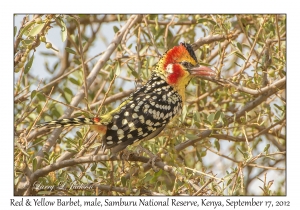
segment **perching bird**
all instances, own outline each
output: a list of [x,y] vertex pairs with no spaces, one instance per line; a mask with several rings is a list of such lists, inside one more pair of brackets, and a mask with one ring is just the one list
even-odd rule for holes
[[197,59],[191,45],[182,42],[179,46],[176,46],[166,52],[159,61],[152,73],[151,77],[146,84],[139,88],[121,103],[119,107],[104,115],[99,117],[89,118],[81,118],[63,119],[55,121],[46,122],[35,127],[37,128],[44,127],[53,128],[83,125],[91,125],[93,129],[102,134],[102,141],[105,148],[111,149],[112,153],[117,153],[135,142],[143,139],[146,140],[153,138],[159,134],[175,115],[180,114],[185,98],[185,89],[189,82],[193,76],[208,77],[215,77],[215,72],[207,67],[198,65]]

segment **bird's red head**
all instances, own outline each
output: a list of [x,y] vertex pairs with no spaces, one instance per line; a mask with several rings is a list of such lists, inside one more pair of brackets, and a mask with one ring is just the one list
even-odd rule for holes
[[207,77],[208,76],[215,76],[215,72],[207,67],[198,65],[197,60],[195,53],[192,48],[192,46],[186,43],[180,43],[180,45],[174,47],[166,52],[159,62],[156,71],[158,71],[164,75],[168,83],[176,88],[185,88],[188,83],[193,76]]

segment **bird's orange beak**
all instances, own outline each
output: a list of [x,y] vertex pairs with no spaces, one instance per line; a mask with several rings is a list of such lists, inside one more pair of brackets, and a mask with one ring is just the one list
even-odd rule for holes
[[209,68],[210,67],[204,66],[199,66],[201,65],[197,66],[193,68],[189,69],[190,74],[195,76],[206,77],[214,77],[216,76],[216,72]]

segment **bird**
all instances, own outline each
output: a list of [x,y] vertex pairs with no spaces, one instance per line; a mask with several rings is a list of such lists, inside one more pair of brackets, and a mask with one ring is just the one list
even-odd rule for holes
[[211,68],[199,64],[195,53],[191,44],[183,42],[164,52],[153,70],[149,79],[145,84],[138,88],[132,93],[115,109],[99,117],[85,118],[81,117],[77,118],[69,118],[52,121],[36,125],[35,128],[54,128],[74,126],[88,125],[102,136],[102,144],[105,149],[109,149],[113,154],[117,154],[128,146],[140,140],[148,140],[153,138],[159,134],[173,118],[181,112],[185,98],[185,90],[190,81],[193,77],[208,78],[213,78],[217,75]]

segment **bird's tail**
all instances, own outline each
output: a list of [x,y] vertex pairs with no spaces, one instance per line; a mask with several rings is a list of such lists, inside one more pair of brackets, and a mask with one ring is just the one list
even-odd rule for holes
[[39,128],[47,128],[51,129],[53,128],[68,127],[72,126],[89,125],[95,125],[99,124],[100,120],[100,118],[98,117],[94,117],[92,118],[69,118],[52,121],[51,121],[36,125],[34,128],[34,129]]

